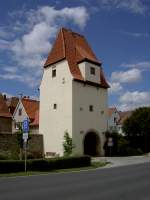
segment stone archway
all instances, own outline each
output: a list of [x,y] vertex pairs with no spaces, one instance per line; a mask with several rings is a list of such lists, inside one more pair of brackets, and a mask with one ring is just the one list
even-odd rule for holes
[[98,135],[99,134],[97,134],[94,132],[89,132],[85,135],[84,142],[84,155],[96,156],[100,156],[100,139]]

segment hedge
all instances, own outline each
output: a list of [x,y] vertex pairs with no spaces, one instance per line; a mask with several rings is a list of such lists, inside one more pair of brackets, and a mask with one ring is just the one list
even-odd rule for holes
[[[49,171],[59,169],[74,168],[79,167],[83,167],[90,166],[91,164],[91,158],[88,156],[81,156],[79,157],[64,157],[60,158],[42,159],[37,159],[27,160],[27,170],[30,171]],[[23,172],[24,170],[24,161],[14,160],[0,160],[0,173],[6,173],[19,172]]]

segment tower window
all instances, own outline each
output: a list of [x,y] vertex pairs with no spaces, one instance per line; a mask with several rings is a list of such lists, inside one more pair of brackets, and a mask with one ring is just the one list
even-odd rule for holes
[[95,75],[95,68],[93,67],[90,68],[90,73],[93,75]]
[[53,104],[53,109],[57,110],[55,109],[57,109],[57,104]]
[[90,105],[89,107],[89,111],[92,112],[93,112],[94,108],[93,105]]
[[56,77],[56,69],[52,69],[52,77]]

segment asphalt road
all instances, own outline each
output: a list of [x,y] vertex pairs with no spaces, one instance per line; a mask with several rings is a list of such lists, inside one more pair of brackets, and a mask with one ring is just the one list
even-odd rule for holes
[[54,174],[45,175],[37,176],[24,177],[8,178],[0,178],[0,200],[150,200],[150,163],[145,163],[143,164],[133,165],[128,166],[111,168],[99,169],[90,171],[78,172],[74,173]]

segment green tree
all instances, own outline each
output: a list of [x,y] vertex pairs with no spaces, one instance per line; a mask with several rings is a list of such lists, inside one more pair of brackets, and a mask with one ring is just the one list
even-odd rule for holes
[[72,154],[72,150],[74,147],[72,142],[72,138],[70,137],[68,132],[65,132],[64,137],[63,147],[64,151],[64,156],[70,156]]
[[129,141],[130,142],[130,146],[134,148],[140,148],[145,152],[149,152],[150,150],[150,107],[142,107],[137,109],[136,109],[129,118],[126,119],[123,125],[123,130]]

